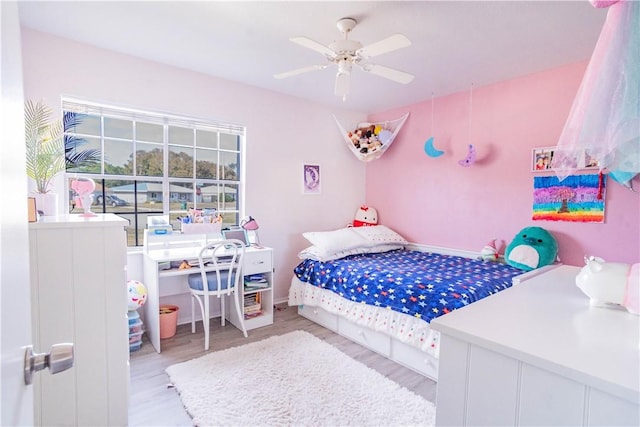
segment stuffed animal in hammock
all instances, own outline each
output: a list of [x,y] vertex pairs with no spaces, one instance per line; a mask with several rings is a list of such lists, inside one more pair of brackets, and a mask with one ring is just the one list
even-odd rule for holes
[[362,204],[355,214],[355,218],[352,224],[353,227],[374,226],[378,224],[378,217],[376,209]]
[[556,239],[550,232],[540,227],[526,227],[520,231],[506,248],[505,259],[508,264],[525,271],[529,271],[547,265],[551,264],[557,259],[558,248]]

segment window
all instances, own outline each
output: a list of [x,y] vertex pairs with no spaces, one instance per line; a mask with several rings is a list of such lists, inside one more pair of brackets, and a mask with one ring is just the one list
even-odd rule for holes
[[[179,226],[177,218],[185,214],[188,208],[215,208],[223,217],[224,225],[239,225],[243,192],[243,153],[245,129],[239,125],[211,122],[190,118],[108,106],[63,98],[63,111],[65,115],[65,141],[67,156],[82,156],[83,152],[92,151],[99,155],[92,161],[82,161],[67,167],[67,183],[78,177],[92,178],[96,183],[92,212],[114,213],[129,220],[128,241],[129,246],[141,245],[148,215],[168,214],[175,229]],[[69,184],[69,212],[82,213],[82,208],[75,206],[73,193]]]

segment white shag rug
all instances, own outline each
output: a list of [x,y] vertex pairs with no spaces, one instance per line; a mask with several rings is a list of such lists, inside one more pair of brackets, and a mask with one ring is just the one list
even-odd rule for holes
[[329,344],[304,331],[296,331],[280,336],[274,336],[264,340],[208,354],[199,358],[170,366],[166,371],[179,393],[183,404],[197,426],[335,426],[351,425],[400,426],[435,426],[435,406],[430,402],[390,380],[378,372],[351,358]]

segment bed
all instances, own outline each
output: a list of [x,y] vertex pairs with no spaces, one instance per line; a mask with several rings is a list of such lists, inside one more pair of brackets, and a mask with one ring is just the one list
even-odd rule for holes
[[298,306],[299,314],[426,376],[437,381],[440,334],[429,327],[429,322],[435,318],[501,291],[538,274],[549,267],[526,273],[507,264],[483,261],[475,253],[411,244],[386,226],[341,229],[331,232],[309,233],[303,234],[313,244],[298,255],[301,261],[294,270],[289,293],[289,305]]

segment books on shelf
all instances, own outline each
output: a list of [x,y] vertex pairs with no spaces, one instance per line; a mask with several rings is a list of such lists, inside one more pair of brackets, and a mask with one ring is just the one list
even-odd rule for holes
[[261,302],[261,296],[259,293],[253,294],[245,295],[244,300],[244,318],[248,319],[259,316],[263,313]]
[[244,277],[244,286],[245,292],[249,292],[244,294],[244,316],[245,320],[260,316],[264,314],[261,301],[262,297],[261,290],[268,289],[270,285],[267,274],[259,273],[261,274],[252,274]]
[[250,291],[255,290],[264,289],[269,287],[269,283],[265,274],[254,274],[245,276],[244,281],[245,290],[249,290]]
[[259,310],[261,309],[261,301],[260,294],[250,294],[244,296],[244,312],[247,313]]

